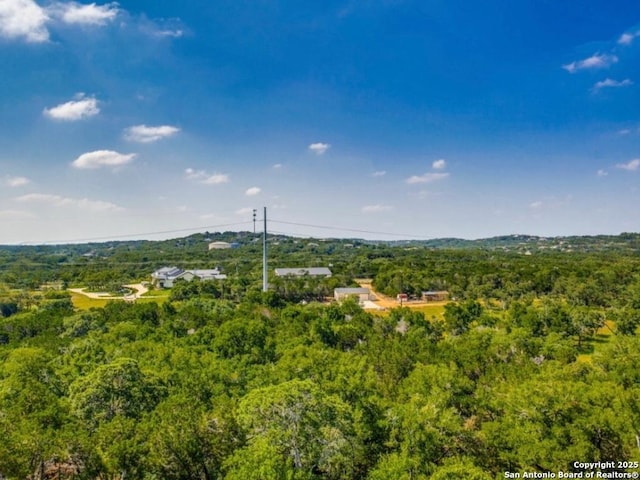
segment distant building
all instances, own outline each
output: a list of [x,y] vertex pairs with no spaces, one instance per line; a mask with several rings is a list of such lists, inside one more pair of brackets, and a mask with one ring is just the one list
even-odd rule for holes
[[445,301],[449,299],[449,292],[445,291],[423,291],[421,296],[423,301],[432,302]]
[[189,282],[195,278],[202,280],[223,280],[227,278],[226,275],[222,274],[219,269],[203,269],[185,270],[175,267],[163,267],[151,274],[153,285],[160,288],[172,288],[177,280],[181,279]]
[[335,288],[334,291],[334,298],[338,301],[344,300],[345,298],[354,296],[358,298],[359,302],[362,302],[371,300],[371,294],[370,289],[366,288]]
[[275,275],[279,277],[284,277],[288,276],[301,277],[306,275],[310,276],[314,276],[331,277],[332,273],[329,268],[323,267],[312,267],[308,268],[275,268]]
[[228,249],[232,247],[230,243],[222,241],[215,241],[208,244],[208,250]]
[[399,293],[396,298],[398,302],[402,303],[408,301],[409,296],[405,293]]

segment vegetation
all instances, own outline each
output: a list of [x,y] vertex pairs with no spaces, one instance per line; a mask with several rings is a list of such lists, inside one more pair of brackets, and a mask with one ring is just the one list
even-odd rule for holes
[[[14,479],[389,479],[504,478],[504,472],[573,471],[573,461],[639,461],[640,428],[640,261],[634,235],[607,240],[613,247],[588,248],[587,239],[576,240],[583,251],[542,250],[530,255],[493,248],[436,249],[421,245],[390,245],[348,241],[309,242],[282,237],[270,250],[271,266],[332,266],[332,278],[273,279],[273,289],[261,293],[260,247],[250,234],[206,234],[164,242],[130,242],[90,245],[4,248],[0,253],[0,475]],[[154,291],[137,303],[98,300],[104,305],[81,304],[61,287],[118,285],[143,280],[157,267],[175,264],[194,268],[220,266],[229,277],[224,282],[180,283],[170,291]],[[379,314],[363,310],[352,298],[340,304],[325,302],[334,286],[348,286],[361,277],[372,278],[375,288],[390,295],[434,289],[448,290],[455,300],[444,306],[393,309]],[[239,249],[206,252],[207,240],[243,240]]]

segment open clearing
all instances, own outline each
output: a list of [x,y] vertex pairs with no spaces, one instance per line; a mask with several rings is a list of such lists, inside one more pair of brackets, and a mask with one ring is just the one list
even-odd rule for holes
[[444,311],[444,306],[450,301],[429,302],[418,300],[405,301],[401,303],[396,299],[385,295],[375,290],[370,279],[355,279],[360,287],[369,289],[375,300],[364,303],[364,309],[379,310],[401,307],[405,307],[422,311],[425,315],[441,317]]
[[94,307],[99,308],[104,307],[109,301],[118,300],[125,301],[148,302],[156,302],[166,300],[170,294],[169,290],[161,290],[152,292],[152,295],[149,291],[148,287],[142,284],[122,285],[134,291],[134,293],[128,295],[114,296],[106,292],[85,292],[86,288],[71,288],[67,290],[71,293],[72,300],[74,307],[79,309],[84,310]]

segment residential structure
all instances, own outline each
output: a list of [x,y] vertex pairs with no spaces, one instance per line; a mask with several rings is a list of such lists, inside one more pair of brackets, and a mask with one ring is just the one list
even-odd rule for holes
[[227,278],[226,275],[222,274],[218,268],[214,269],[199,269],[185,270],[175,267],[163,267],[151,274],[153,285],[160,288],[172,288],[177,280],[181,279],[186,281],[190,281],[196,278],[200,280],[223,280]]
[[306,276],[304,275],[313,276],[331,277],[332,273],[329,268],[325,267],[312,267],[308,268],[275,268],[275,275],[279,277],[293,276],[297,277]]

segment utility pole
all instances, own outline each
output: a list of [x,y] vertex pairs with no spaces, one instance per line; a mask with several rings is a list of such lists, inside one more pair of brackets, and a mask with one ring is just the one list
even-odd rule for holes
[[268,285],[267,262],[267,210],[266,206],[262,208],[264,208],[264,212],[263,216],[264,224],[263,249],[263,292],[268,292]]

